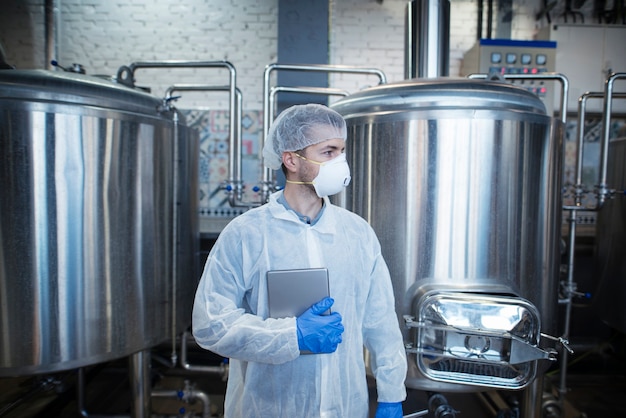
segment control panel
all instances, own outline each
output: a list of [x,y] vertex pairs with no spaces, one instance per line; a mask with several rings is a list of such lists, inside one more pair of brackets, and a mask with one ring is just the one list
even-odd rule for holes
[[[462,76],[479,73],[506,75],[506,74],[531,75],[555,71],[556,41],[526,41],[502,39],[480,39],[464,56],[461,72]],[[542,99],[549,113],[554,111],[553,101],[555,89],[560,89],[559,85],[554,85],[555,81],[536,80],[520,78],[507,81],[526,89]]]

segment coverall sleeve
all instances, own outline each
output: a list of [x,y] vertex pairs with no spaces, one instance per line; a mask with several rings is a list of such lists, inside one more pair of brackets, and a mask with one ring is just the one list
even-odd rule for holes
[[405,381],[407,370],[406,354],[402,335],[399,328],[397,316],[395,312],[394,296],[388,268],[379,250],[374,262],[372,273],[372,282],[367,302],[366,314],[363,327],[364,343],[371,355],[371,365],[376,381],[378,397],[378,402],[387,402],[391,403],[404,401],[406,397]]
[[235,233],[226,233],[225,229],[209,255],[196,292],[192,316],[192,332],[197,343],[202,347],[225,357],[254,362],[278,364],[293,360],[299,356],[299,352],[295,318],[265,319],[244,309],[244,299],[247,289],[243,275],[242,266],[241,238]]

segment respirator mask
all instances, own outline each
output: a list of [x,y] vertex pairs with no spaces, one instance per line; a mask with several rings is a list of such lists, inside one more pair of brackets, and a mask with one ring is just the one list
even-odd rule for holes
[[320,166],[318,174],[311,182],[304,182],[288,181],[289,183],[300,184],[312,184],[318,196],[323,197],[334,195],[342,191],[344,187],[348,186],[351,180],[350,171],[346,159],[345,153],[342,153],[335,158],[331,160],[323,162],[318,162],[296,154],[300,158],[309,162],[316,164]]

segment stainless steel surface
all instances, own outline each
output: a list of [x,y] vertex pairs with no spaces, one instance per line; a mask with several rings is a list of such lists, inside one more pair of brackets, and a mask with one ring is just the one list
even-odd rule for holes
[[405,79],[420,78],[431,78],[449,76],[450,7],[450,0],[412,0],[407,3],[406,15],[405,44]]
[[[364,217],[376,231],[392,276],[398,316],[415,315],[414,308],[417,298],[431,289],[522,297],[530,301],[540,312],[541,332],[556,333],[557,284],[559,265],[561,124],[547,116],[544,105],[535,95],[505,83],[460,79],[410,80],[376,87],[351,95],[332,106],[346,118],[348,125],[347,154],[355,182],[336,201]],[[425,378],[416,367],[415,356],[410,355],[407,386],[419,389],[450,391],[477,390],[471,387],[434,382]],[[407,342],[413,341],[409,331],[403,330]]]
[[[59,72],[3,70],[0,76],[0,235],[0,377],[65,370],[129,355],[170,339],[173,270],[178,272],[176,286],[177,329],[179,333],[190,324],[190,311],[196,284],[195,259],[197,252],[197,133],[182,125],[175,129],[171,112],[158,113],[159,100],[147,94],[93,77]],[[179,226],[173,225],[174,206],[178,212]],[[178,170],[178,184],[174,184],[175,166]],[[175,251],[173,231],[178,231]],[[173,251],[177,252],[177,262],[173,265]]]
[[[569,80],[563,74],[555,73],[525,74],[519,74],[507,73],[500,76],[506,80],[517,80],[532,81],[548,80],[557,81],[561,84],[561,88],[559,108],[559,117],[562,123],[565,124],[567,120],[567,108],[569,89]],[[491,76],[488,74],[470,74],[467,78],[476,79],[487,79]]]
[[598,212],[596,224],[596,249],[597,285],[593,298],[593,306],[598,315],[612,327],[626,333],[626,306],[623,301],[626,294],[626,259],[625,255],[626,241],[626,138],[621,138],[608,142],[606,182],[616,188],[616,194],[614,198],[605,200],[602,208]]
[[145,350],[132,354],[129,358],[129,380],[132,399],[131,418],[149,418],[151,415],[151,396],[150,361],[150,350]]
[[[487,387],[510,389],[519,389],[529,384],[536,376],[536,359],[550,359],[550,353],[540,350],[536,346],[539,340],[540,326],[539,316],[534,306],[520,298],[505,296],[494,296],[476,293],[448,292],[432,291],[417,300],[418,321],[408,321],[407,326],[416,328],[416,349],[406,350],[416,354],[417,365],[421,374],[435,381],[449,383],[462,383]],[[489,373],[469,372],[470,368],[481,372],[488,368]]]

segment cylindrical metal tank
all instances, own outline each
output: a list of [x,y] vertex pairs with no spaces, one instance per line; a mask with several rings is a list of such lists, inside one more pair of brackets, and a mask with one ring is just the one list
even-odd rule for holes
[[481,387],[520,389],[529,384],[536,375],[536,360],[550,357],[538,347],[540,332],[555,332],[559,262],[560,205],[560,125],[547,116],[541,99],[525,90],[505,83],[464,79],[440,78],[407,81],[370,88],[338,101],[332,107],[344,116],[348,125],[347,155],[355,181],[338,199],[338,203],[363,216],[377,233],[392,277],[397,311],[408,349],[409,367],[407,386],[419,389],[445,391],[471,391]]
[[197,212],[197,133],[186,126],[173,122],[175,111],[160,111],[161,101],[149,94],[86,75],[34,70],[1,70],[0,75],[0,270],[0,376],[13,376],[64,370],[126,356],[170,339],[174,328],[181,332],[189,325],[191,306],[197,278],[194,258],[198,251]]
[[594,301],[593,305],[600,318],[612,327],[622,332],[626,332],[626,308],[624,304],[626,293],[626,200],[624,193],[626,186],[626,137],[610,141],[608,147],[607,182],[610,188],[616,189],[617,195],[612,199],[607,199],[597,214],[596,227],[596,249],[595,254],[597,270],[599,279],[594,296]]

